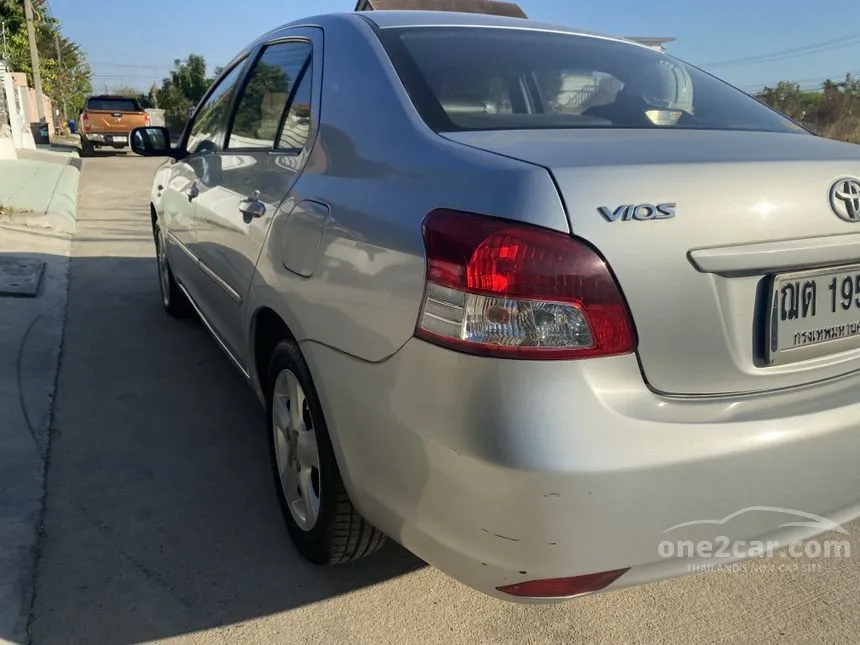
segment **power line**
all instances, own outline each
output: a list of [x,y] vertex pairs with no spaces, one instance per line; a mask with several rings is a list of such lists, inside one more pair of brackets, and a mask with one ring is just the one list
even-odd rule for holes
[[108,66],[112,67],[129,68],[152,69],[159,69],[172,67],[173,63],[167,64],[158,64],[154,65],[138,64],[126,64],[105,62],[91,61],[92,65]]
[[[860,73],[860,69],[857,69],[830,75],[822,77],[812,77],[800,79],[781,79],[791,83],[797,84],[806,91],[810,89],[821,89],[825,82],[830,81],[837,83],[844,81],[845,77],[849,75],[856,78]],[[780,81],[772,82],[743,85],[741,89],[762,89],[768,86],[776,86]]]
[[[147,64],[114,63],[110,62],[90,61],[91,65],[96,65],[108,67],[134,68],[147,69],[165,69],[163,68],[173,69],[174,63],[157,64],[153,65]],[[212,67],[225,66],[227,65],[216,64]]]
[[[822,84],[828,79],[832,80],[838,78],[844,77],[844,73],[842,74],[833,75],[822,77],[814,77],[799,79],[783,79],[790,83],[805,84],[815,83]],[[769,85],[777,83],[770,81],[768,82],[747,84],[742,87],[747,88],[754,88],[758,87],[762,88]]]
[[[93,73],[91,77],[98,78],[139,78],[154,79],[158,75],[138,74],[101,74]],[[158,80],[162,80],[160,76]]]
[[700,65],[700,67],[728,67],[780,60],[829,51],[840,48],[860,44],[860,34],[853,35],[800,47],[792,48],[759,55],[713,62]]

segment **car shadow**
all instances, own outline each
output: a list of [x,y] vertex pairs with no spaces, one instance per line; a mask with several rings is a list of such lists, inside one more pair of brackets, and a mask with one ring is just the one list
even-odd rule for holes
[[110,149],[98,148],[93,151],[92,157],[107,157],[130,156],[134,156],[130,149],[123,148],[121,149]]
[[392,542],[366,560],[338,567],[319,568],[302,561],[290,543],[280,513],[270,468],[264,415],[255,395],[196,318],[175,321],[166,315],[159,301],[154,258],[88,257],[82,253],[71,259],[69,300],[52,425],[45,514],[31,625],[32,642],[139,643],[215,628],[312,604],[407,574],[427,565]]

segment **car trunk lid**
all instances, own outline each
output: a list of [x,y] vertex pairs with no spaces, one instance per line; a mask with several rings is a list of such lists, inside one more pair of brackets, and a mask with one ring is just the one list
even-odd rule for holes
[[[572,233],[593,243],[611,266],[627,299],[639,336],[638,356],[644,377],[652,388],[663,393],[701,395],[745,393],[792,387],[839,376],[860,369],[860,266],[860,232],[860,223],[838,216],[831,204],[831,190],[842,193],[855,185],[838,180],[860,176],[860,147],[808,135],[758,132],[576,129],[572,130],[465,132],[445,134],[451,140],[546,167],[554,177],[566,206]],[[836,199],[837,209],[849,203]]]

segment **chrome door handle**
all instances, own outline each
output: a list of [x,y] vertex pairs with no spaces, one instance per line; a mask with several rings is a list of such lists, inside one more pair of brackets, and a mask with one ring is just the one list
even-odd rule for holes
[[260,191],[256,190],[248,198],[240,202],[239,211],[247,218],[259,218],[266,214],[266,206],[260,199]]
[[199,194],[199,186],[195,183],[188,189],[187,194],[189,201],[195,199]]

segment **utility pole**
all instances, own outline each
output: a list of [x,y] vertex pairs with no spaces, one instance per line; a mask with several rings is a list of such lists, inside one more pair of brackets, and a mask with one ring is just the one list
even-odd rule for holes
[[2,35],[2,60],[8,61],[8,56],[7,41],[6,34],[5,21],[0,21],[0,32]]
[[32,4],[32,0],[24,0],[25,12],[29,42],[34,83],[37,99],[36,101],[38,114],[40,121],[40,126],[47,123],[45,106],[43,101],[44,97],[42,90],[39,56],[36,42]]
[[[65,96],[66,80],[67,82],[66,72],[63,66],[59,38],[59,34],[55,31],[55,43],[58,65],[60,73],[64,80],[62,85],[63,89],[62,95]],[[66,104],[64,96],[61,100],[61,105],[62,115],[64,120],[68,118],[66,110]]]

